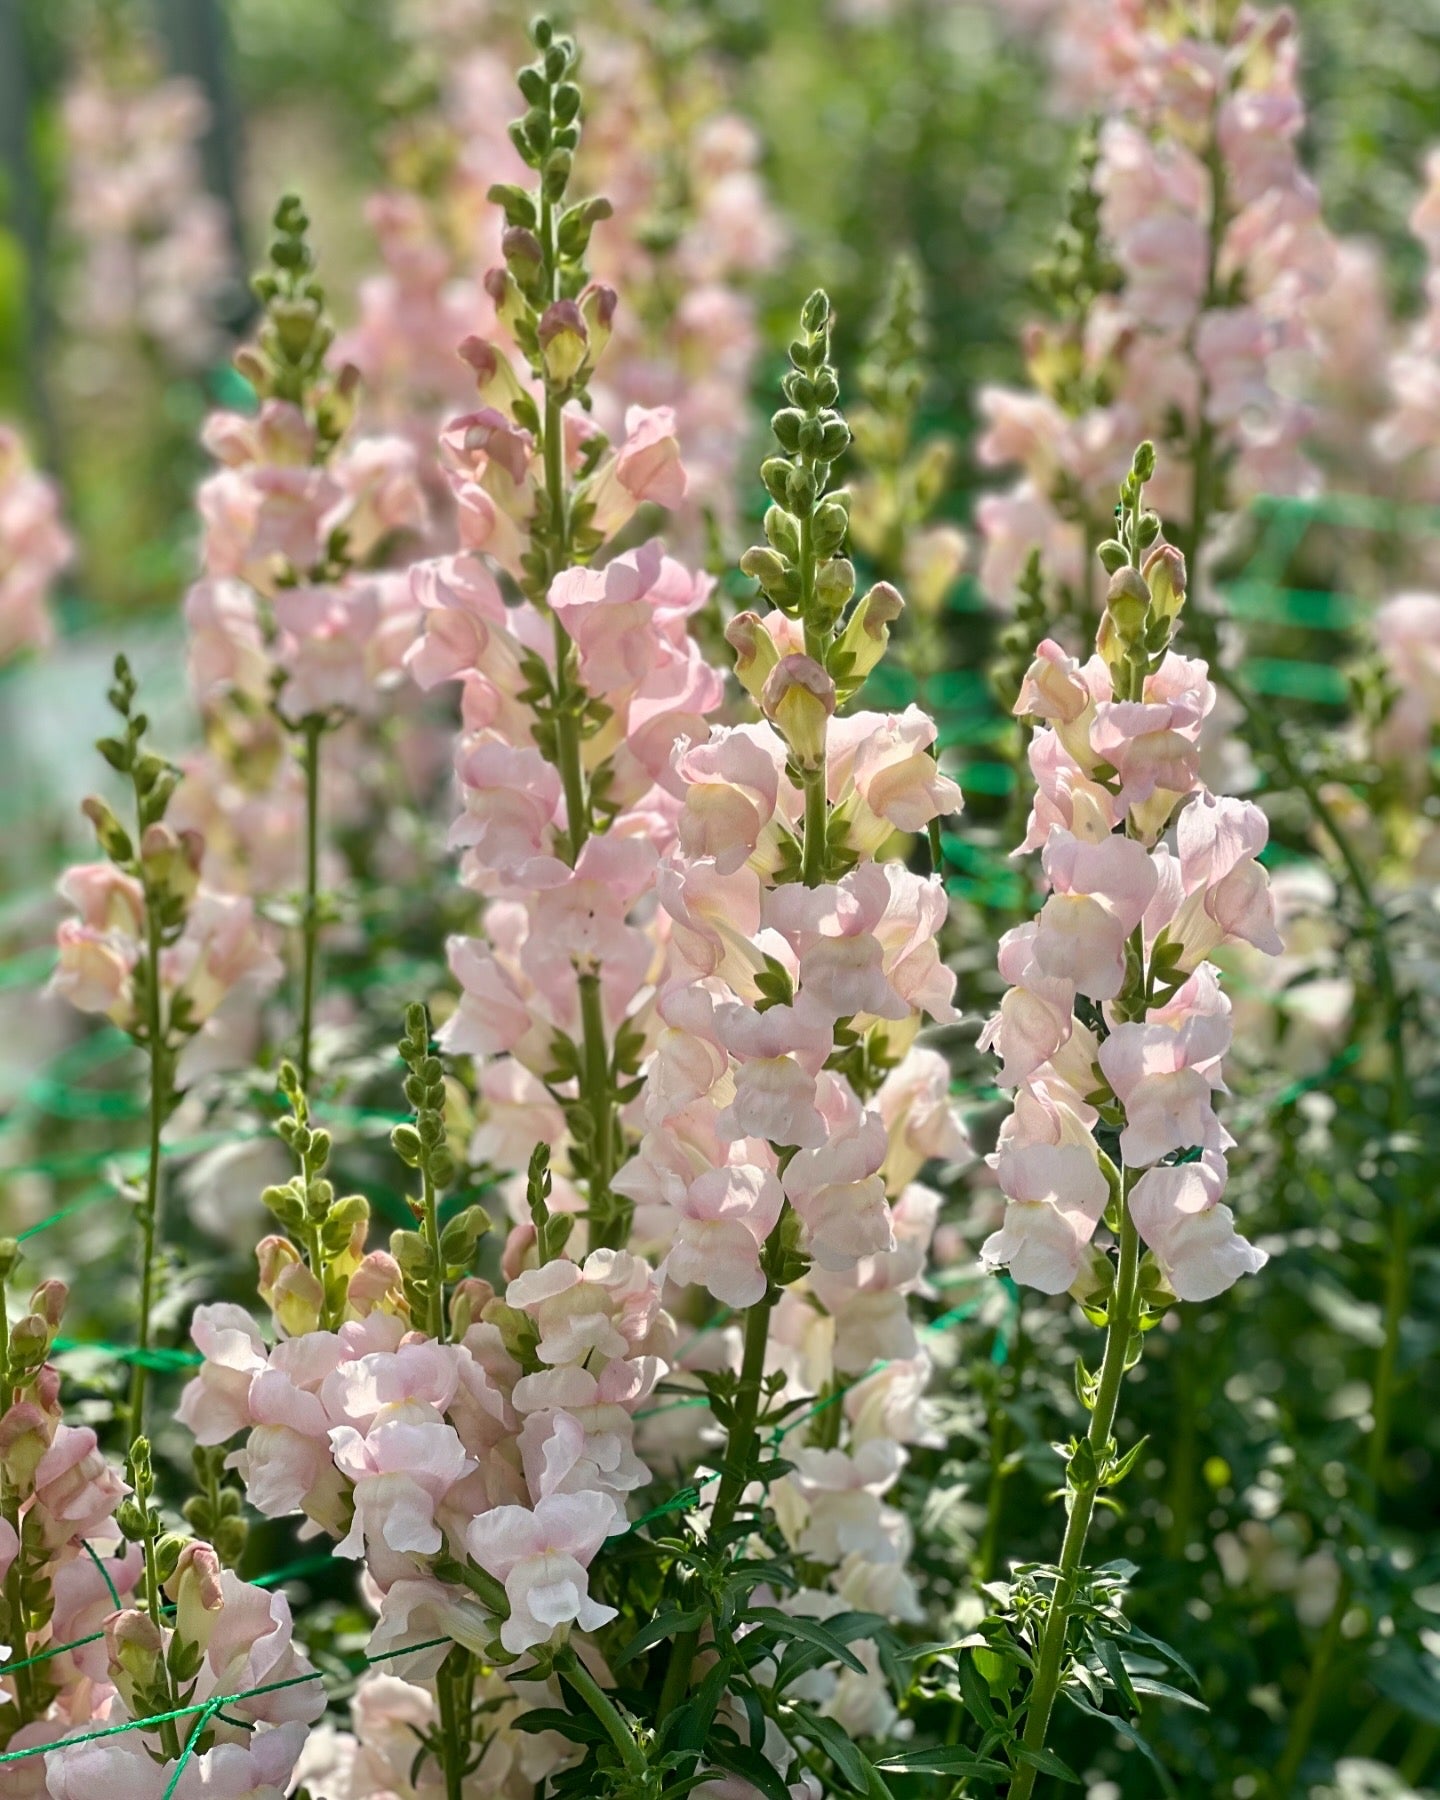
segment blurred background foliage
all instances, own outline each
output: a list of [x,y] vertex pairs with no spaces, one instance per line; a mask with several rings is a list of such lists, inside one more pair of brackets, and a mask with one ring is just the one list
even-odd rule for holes
[[[161,63],[199,80],[212,106],[203,148],[206,181],[227,207],[244,268],[278,190],[290,184],[303,190],[338,314],[375,254],[361,206],[382,175],[381,143],[414,63],[400,6],[380,0],[6,0],[0,19],[0,411],[21,418],[64,486],[82,543],[70,604],[75,624],[90,614],[170,606],[192,567],[189,495],[202,462],[193,435],[206,406],[225,394],[227,355],[184,379],[160,367],[108,371],[112,386],[60,366],[58,312],[74,250],[65,230],[60,100],[77,58],[110,30],[149,31]],[[957,0],[826,4],[813,0],[666,0],[661,29],[700,30],[735,72],[735,94],[763,132],[769,186],[794,235],[766,296],[773,343],[804,293],[822,280],[835,298],[842,365],[852,369],[898,253],[913,249],[924,269],[934,323],[921,427],[968,440],[979,383],[1020,377],[1019,327],[1036,303],[1029,276],[1057,224],[1075,128],[1046,111],[1046,81],[1034,34],[1006,26],[1006,8]],[[1303,0],[1309,150],[1334,228],[1377,239],[1402,307],[1413,301],[1421,267],[1405,225],[1425,147],[1440,131],[1440,0]],[[962,452],[944,509],[963,520],[977,476]],[[216,307],[230,334],[244,326],[248,299],[237,281]]]

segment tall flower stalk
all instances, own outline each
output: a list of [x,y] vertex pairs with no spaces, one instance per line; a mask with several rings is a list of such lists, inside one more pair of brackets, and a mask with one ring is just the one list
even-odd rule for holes
[[[1054,1704],[1071,1679],[1071,1621],[1082,1615],[1091,1646],[1107,1632],[1084,1556],[1096,1505],[1131,1469],[1142,1445],[1121,1452],[1114,1433],[1125,1373],[1140,1357],[1144,1335],[1174,1303],[1212,1298],[1266,1260],[1236,1233],[1223,1194],[1230,1138],[1211,1106],[1230,1039],[1229,1008],[1209,953],[1230,940],[1279,951],[1266,875],[1256,858],[1266,839],[1265,817],[1252,804],[1212,796],[1199,781],[1199,737],[1216,695],[1205,666],[1170,649],[1186,595],[1186,566],[1143,501],[1156,453],[1144,443],[1121,489],[1117,535],[1098,548],[1110,584],[1093,657],[1082,666],[1047,638],[1023,682],[1015,714],[1040,722],[1030,757],[1040,785],[1025,848],[1040,848],[1050,894],[1035,922],[1006,933],[999,964],[1011,987],[981,1041],[1002,1055],[1001,1084],[1018,1090],[992,1162],[1008,1202],[1003,1227],[983,1245],[984,1261],[1047,1293],[1070,1292],[1107,1335],[1099,1370],[1076,1378],[1091,1423],[1065,1450],[1067,1523],[1058,1566],[1018,1580],[1015,1625],[1032,1667],[1010,1795],[1028,1797],[1046,1760]],[[1094,1242],[1103,1225],[1115,1247],[1113,1257]]]
[[204,844],[195,832],[173,830],[166,818],[180,776],[177,768],[145,745],[148,721],[136,708],[137,686],[126,659],[118,657],[109,696],[120,730],[97,745],[106,761],[130,786],[135,826],[127,830],[104,801],[94,796],[84,806],[108,862],[71,868],[59,886],[79,917],[60,926],[55,989],[83,1011],[103,1013],[128,1032],[147,1057],[147,1150],[144,1178],[135,1199],[140,1244],[137,1340],[131,1368],[127,1418],[131,1441],[142,1435],[163,1255],[163,1131],[183,1088],[180,1052],[235,989],[263,992],[279,973],[248,900],[223,898],[200,886]]

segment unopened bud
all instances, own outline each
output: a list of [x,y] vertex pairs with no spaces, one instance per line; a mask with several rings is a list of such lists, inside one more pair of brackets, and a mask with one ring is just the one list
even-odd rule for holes
[[801,770],[811,771],[824,767],[827,720],[835,711],[837,699],[834,681],[818,663],[809,656],[792,654],[780,660],[766,681],[761,697],[762,710],[784,737]]
[[890,625],[899,618],[904,608],[903,597],[891,584],[882,581],[876,584],[858,601],[836,646],[840,657],[841,680],[847,685],[858,686],[884,656],[888,643]]
[[89,796],[82,803],[81,810],[94,827],[99,844],[107,857],[118,863],[128,862],[133,858],[134,852],[131,840],[106,802],[97,796]]
[[568,387],[585,363],[588,352],[588,335],[585,321],[576,302],[568,299],[554,302],[546,308],[540,319],[537,332],[547,377],[558,387]]
[[23,1495],[33,1488],[35,1473],[50,1444],[54,1430],[54,1421],[34,1403],[23,1401],[10,1406],[0,1418],[0,1468],[14,1488]]
[[508,357],[503,351],[487,340],[476,336],[469,336],[459,345],[458,356],[474,371],[478,394],[484,404],[507,412],[516,400],[523,397],[525,392]]
[[736,654],[735,672],[741,684],[754,700],[759,703],[766,681],[781,659],[774,640],[766,630],[758,614],[751,610],[735,614],[726,628],[725,635]]
[[159,1682],[164,1651],[164,1640],[160,1628],[148,1614],[130,1607],[115,1614],[104,1625],[104,1635],[111,1678],[131,1712],[142,1716],[149,1710],[143,1696]]
[[1154,612],[1165,620],[1172,620],[1178,616],[1185,600],[1187,588],[1187,573],[1184,555],[1173,545],[1159,543],[1151,550],[1143,565],[1143,575],[1149,590]]
[[355,1316],[363,1318],[378,1310],[393,1314],[403,1311],[404,1301],[403,1286],[400,1267],[393,1256],[382,1250],[375,1250],[364,1256],[348,1279],[346,1290],[347,1310]]
[[181,1550],[173,1572],[165,1584],[165,1593],[176,1605],[175,1627],[180,1636],[189,1644],[206,1649],[224,1604],[220,1557],[209,1543],[190,1541]]
[[1137,642],[1142,634],[1151,602],[1150,590],[1139,571],[1128,566],[1115,572],[1111,579],[1107,593],[1106,610],[1121,640],[1127,644]]
[[269,1236],[256,1247],[259,1270],[258,1292],[271,1311],[277,1325],[287,1336],[296,1337],[318,1329],[324,1312],[324,1293],[319,1278],[304,1264],[296,1247],[283,1237]]
[[495,307],[497,317],[502,326],[513,332],[518,322],[525,317],[529,309],[524,295],[514,277],[507,268],[497,267],[487,271],[483,284]]
[[601,284],[591,283],[581,294],[579,306],[588,337],[590,358],[593,364],[603,352],[611,336],[617,303],[615,290]]

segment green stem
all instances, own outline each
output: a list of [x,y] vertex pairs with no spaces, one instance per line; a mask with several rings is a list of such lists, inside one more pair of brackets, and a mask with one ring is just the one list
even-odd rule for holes
[[[1087,1539],[1102,1479],[1104,1461],[1110,1443],[1134,1325],[1140,1239],[1123,1200],[1119,1263],[1111,1303],[1099,1384],[1086,1440],[1093,1454],[1094,1474],[1070,1490],[1069,1511],[1056,1582],[1042,1629],[1022,1740],[1024,1747],[1037,1751],[1044,1748],[1049,1722],[1062,1677],[1069,1617],[1076,1597]],[[1028,1800],[1034,1787],[1037,1769],[1029,1763],[1020,1766],[1008,1791],[1009,1800]]]
[[427,1157],[421,1166],[423,1227],[425,1240],[430,1250],[435,1281],[429,1297],[429,1318],[428,1335],[437,1342],[445,1342],[447,1337],[444,1280],[444,1268],[438,1212],[438,1200]]
[[1297,1775],[1307,1753],[1341,1635],[1341,1627],[1350,1596],[1350,1585],[1347,1577],[1342,1576],[1334,1604],[1317,1645],[1304,1692],[1292,1715],[1284,1749],[1270,1779],[1271,1791],[1276,1800],[1289,1800]]
[[579,1692],[616,1747],[630,1781],[636,1784],[636,1792],[642,1791],[647,1784],[647,1764],[643,1751],[610,1698],[572,1650],[560,1665],[560,1670],[573,1687]]
[[[746,1487],[756,1441],[770,1318],[780,1290],[767,1283],[766,1294],[746,1311],[741,1369],[726,1447],[725,1465],[711,1518],[710,1535],[729,1528]],[[693,1629],[676,1638],[659,1701],[658,1719],[663,1721],[686,1694],[700,1633]],[[777,1243],[784,1213],[768,1243]]]
[[471,1714],[470,1695],[472,1672],[470,1653],[458,1645],[447,1654],[437,1677],[437,1696],[440,1714],[442,1755],[446,1800],[463,1800],[465,1776],[471,1746],[470,1729]]
[[[145,1191],[139,1214],[141,1234],[140,1290],[136,1348],[143,1353],[151,1348],[152,1314],[156,1282],[156,1246],[160,1234],[161,1184],[161,1134],[168,1110],[170,1071],[163,1014],[160,967],[162,930],[156,898],[146,893],[146,1028],[150,1067],[149,1098],[149,1133]],[[148,1375],[147,1358],[142,1354],[132,1363],[127,1418],[131,1442],[143,1434]]]
[[591,1248],[619,1248],[629,1235],[630,1207],[616,1205],[610,1186],[615,1172],[615,1111],[604,1025],[601,979],[597,973],[582,973],[578,978],[582,1024],[582,1083],[594,1129],[588,1149],[589,1241]]
[[826,786],[826,770],[823,763],[819,769],[806,772],[804,780],[804,812],[801,878],[806,887],[817,887],[823,881],[826,859],[828,812]]
[[302,932],[302,998],[298,1063],[302,1090],[309,1094],[311,1080],[313,1024],[319,937],[319,873],[320,747],[326,727],[324,717],[312,716],[302,721],[302,762],[306,784],[306,848],[305,885],[301,916]]
[[1005,1486],[1004,1465],[1009,1422],[998,1384],[995,1401],[989,1415],[990,1475],[987,1493],[986,1522],[975,1565],[975,1578],[979,1584],[992,1579],[998,1547],[1001,1522],[1001,1504]]
[[[167,1622],[156,1558],[155,1538],[148,1522],[152,1516],[149,1511],[149,1493],[147,1489],[139,1498],[146,1511],[147,1525],[142,1541],[142,1548],[146,1609],[157,1628],[163,1631]],[[159,1733],[166,1757],[172,1761],[182,1753],[177,1721],[168,1718],[159,1727]],[[168,1670],[162,1665],[161,1671],[165,1693],[165,1711],[173,1710],[178,1703]]]
[[[30,1653],[29,1621],[26,1613],[22,1574],[23,1554],[16,1554],[7,1573],[4,1589],[8,1631],[12,1658],[17,1651],[22,1665],[14,1671],[11,1683],[17,1715],[16,1729],[30,1722],[36,1715],[34,1684],[35,1668],[28,1660]],[[18,1394],[11,1381],[9,1363],[9,1325],[3,1280],[0,1280],[0,1411],[8,1410]],[[0,1467],[0,1512],[20,1542],[20,1497],[9,1476]]]

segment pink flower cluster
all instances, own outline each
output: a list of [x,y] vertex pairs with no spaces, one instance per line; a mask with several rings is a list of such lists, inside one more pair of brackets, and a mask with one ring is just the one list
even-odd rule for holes
[[[1000,1084],[1017,1092],[990,1163],[1007,1200],[1004,1224],[983,1246],[983,1260],[1046,1292],[1089,1291],[1098,1279],[1091,1239],[1125,1207],[1170,1291],[1183,1300],[1209,1299],[1266,1259],[1234,1232],[1232,1213],[1221,1201],[1230,1138],[1213,1109],[1231,1036],[1230,1009],[1210,954],[1238,940],[1269,954],[1280,953],[1267,875],[1257,858],[1267,839],[1267,821],[1253,803],[1212,795],[1198,779],[1199,731],[1215,699],[1204,663],[1166,652],[1135,698],[1116,699],[1112,668],[1098,654],[1082,665],[1048,640],[1040,646],[1014,711],[1039,722],[1029,754],[1038,789],[1025,848],[1040,848],[1048,896],[1037,918],[1002,938],[999,963],[1009,989],[980,1042],[1001,1055]],[[1118,1131],[1118,1163],[1096,1141],[1101,1131]]]
[[419,459],[412,444],[395,435],[353,436],[332,450],[321,443],[315,422],[290,401],[271,398],[253,416],[221,411],[207,419],[202,439],[220,466],[199,487],[202,574],[185,599],[190,684],[207,726],[206,748],[188,761],[173,813],[178,822],[201,830],[210,848],[205,878],[219,888],[263,895],[295,882],[304,838],[304,780],[286,731],[312,718],[346,731],[349,754],[329,757],[324,788],[326,806],[352,815],[362,806],[358,728],[387,709],[403,681],[403,658],[418,629],[418,614],[404,569],[384,566],[393,545],[412,541],[429,519]]
[[0,424],[0,667],[27,647],[44,647],[51,641],[53,630],[47,603],[57,576],[72,562],[75,545],[60,520],[59,496],[52,481],[33,467],[21,437],[11,426]]
[[[219,1043],[237,1018],[245,1016],[279,983],[283,970],[269,933],[249,896],[219,892],[199,883],[205,846],[194,832],[175,833],[165,824],[150,825],[140,845],[140,859],[156,882],[180,885],[186,895],[184,928],[160,950],[158,961],[164,1018],[173,1018],[183,1001],[186,1031],[200,1030],[204,1044]],[[146,891],[142,881],[107,862],[70,867],[59,883],[60,896],[76,911],[57,930],[58,960],[50,987],[80,1011],[102,1015],[129,1032],[144,1024],[136,993],[137,971],[148,955]]]
[[1408,340],[1394,349],[1386,366],[1389,407],[1372,434],[1374,447],[1383,462],[1398,468],[1406,495],[1430,505],[1440,498],[1440,152],[1432,151],[1426,165],[1426,186],[1410,218],[1411,229],[1425,251],[1427,263],[1424,310],[1409,331]]
[[1096,175],[1105,243],[1121,274],[1118,291],[1099,294],[1073,329],[1033,328],[1028,351],[1036,392],[985,389],[980,400],[988,422],[978,453],[990,467],[1021,466],[1018,484],[983,500],[978,515],[985,543],[981,585],[1004,604],[1031,549],[1039,547],[1053,576],[1079,592],[1088,576],[1088,545],[1104,535],[1107,497],[1123,474],[1133,442],[1150,434],[1168,451],[1153,497],[1161,514],[1182,532],[1258,493],[1302,493],[1316,484],[1301,447],[1311,419],[1300,399],[1323,347],[1313,309],[1323,304],[1336,269],[1336,250],[1296,151],[1304,115],[1297,83],[1299,46],[1290,11],[1241,8],[1217,28],[1200,8],[1182,8],[1182,30],[1140,0],[1100,8],[1079,0],[1075,41],[1088,45],[1084,101],[1103,113]]
[[[63,1422],[58,1372],[43,1358],[59,1326],[67,1295],[63,1284],[49,1280],[31,1295],[30,1311],[9,1329],[11,1362],[20,1344],[29,1342],[40,1359],[27,1376],[16,1371],[0,1421],[0,1468],[8,1504],[0,1517],[0,1610],[7,1614],[8,1665],[28,1661],[27,1672],[0,1665],[0,1705],[17,1707],[23,1692],[27,1703],[6,1748],[17,1752],[47,1744],[103,1715],[111,1692],[104,1643],[86,1643],[116,1607],[111,1593],[129,1594],[140,1575],[140,1551],[123,1543],[114,1515],[128,1488],[98,1449],[95,1431]],[[0,1791],[21,1800],[45,1793],[43,1761],[39,1755],[11,1764],[0,1778]],[[45,1620],[38,1630],[27,1632],[8,1616],[10,1596],[19,1590],[28,1617]],[[75,1645],[54,1657],[43,1654],[50,1646]]]
[[[595,1250],[580,1264],[561,1257],[515,1274],[498,1302],[482,1281],[466,1282],[451,1310],[472,1320],[453,1342],[438,1342],[409,1327],[397,1267],[383,1251],[361,1259],[350,1280],[346,1320],[334,1331],[319,1330],[287,1305],[295,1295],[270,1241],[261,1246],[262,1290],[268,1288],[280,1339],[268,1348],[246,1311],[228,1303],[198,1308],[191,1332],[205,1362],[180,1401],[179,1417],[205,1445],[244,1436],[230,1461],[242,1471],[250,1501],[267,1518],[299,1513],[336,1540],[336,1555],[361,1561],[380,1610],[369,1650],[377,1658],[443,1634],[483,1652],[494,1618],[466,1588],[436,1574],[437,1558],[470,1563],[503,1588],[508,1608],[500,1640],[514,1654],[548,1643],[572,1624],[589,1631],[615,1615],[590,1597],[586,1570],[606,1537],[624,1529],[627,1496],[651,1477],[633,1449],[633,1416],[667,1366],[675,1335],[653,1269],[628,1251]],[[444,1649],[406,1656],[403,1670],[422,1682],[438,1669]],[[536,1755],[502,1725],[499,1734],[513,1760],[533,1763]]]
[[137,334],[173,367],[200,369],[215,355],[220,342],[215,308],[225,288],[234,278],[234,251],[223,205],[205,191],[198,143],[207,126],[208,107],[197,85],[184,78],[158,79],[144,58],[130,73],[95,66],[83,72],[65,95],[62,113],[66,147],[66,216],[82,254],[68,307],[89,335]]
[[[706,512],[730,520],[757,341],[749,282],[772,267],[785,241],[758,175],[759,147],[751,126],[726,109],[715,70],[702,54],[689,57],[679,78],[672,62],[660,73],[641,8],[630,18],[623,7],[612,36],[596,33],[586,46],[590,104],[578,175],[590,191],[610,195],[615,217],[596,244],[594,268],[600,282],[625,290],[630,302],[615,321],[616,339],[593,395],[596,421],[616,442],[627,433],[630,409],[669,409],[687,446],[688,492],[673,524],[691,543]],[[360,286],[360,318],[336,349],[362,372],[370,416],[428,448],[438,412],[465,402],[465,381],[453,350],[468,332],[492,335],[497,321],[482,276],[500,260],[500,220],[487,198],[492,184],[519,182],[526,173],[503,127],[512,88],[510,57],[493,46],[495,20],[485,18],[486,47],[476,49],[479,19],[417,20],[416,38],[444,40],[446,73],[439,114],[396,128],[390,148],[397,184],[373,196],[367,208],[385,268]],[[436,139],[448,144],[448,176],[438,197],[403,186],[407,164],[433,164]]]
[[[245,1582],[223,1568],[210,1545],[192,1541],[184,1547],[165,1591],[175,1608],[173,1625],[159,1626],[147,1611],[125,1607],[106,1618],[100,1651],[107,1662],[111,1687],[107,1702],[87,1724],[108,1732],[88,1742],[60,1743],[44,1757],[46,1792],[51,1800],[88,1800],[99,1793],[141,1797],[168,1792],[187,1800],[220,1795],[239,1800],[280,1800],[288,1793],[310,1726],[325,1709],[324,1690],[304,1652],[295,1646],[290,1608],[285,1596]],[[150,1710],[154,1679],[174,1655],[177,1639],[200,1665],[183,1704],[197,1710],[177,1722],[182,1755],[167,1754],[158,1741],[158,1728],[122,1730],[129,1721],[157,1716]],[[206,1720],[207,1728],[190,1754],[182,1751],[209,1701],[225,1700]]]

